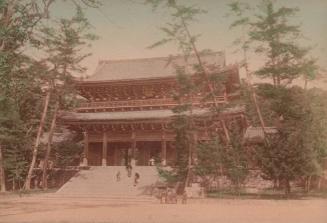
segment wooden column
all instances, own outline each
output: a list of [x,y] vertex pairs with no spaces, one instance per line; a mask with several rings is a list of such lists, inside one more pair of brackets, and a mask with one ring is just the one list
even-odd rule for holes
[[136,138],[134,130],[133,131],[131,137],[131,145],[132,153],[131,164],[133,167],[136,166]]
[[196,149],[197,151],[198,136],[197,132],[194,132],[193,135],[193,142],[191,154],[191,164],[193,165],[196,163],[197,155]]
[[88,166],[88,160],[89,144],[89,136],[87,131],[85,132],[84,133],[84,154],[83,161],[82,165],[84,166]]
[[166,140],[164,132],[162,135],[161,148],[161,164],[164,166],[168,165],[167,164],[167,145]]
[[107,149],[108,141],[107,134],[105,131],[103,134],[103,140],[102,155],[102,166],[107,166]]

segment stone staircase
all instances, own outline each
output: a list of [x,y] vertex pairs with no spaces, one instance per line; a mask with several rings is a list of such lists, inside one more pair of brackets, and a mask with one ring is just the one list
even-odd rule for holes
[[[108,166],[104,167],[92,167],[88,170],[81,170],[56,192],[55,197],[73,198],[84,199],[82,198],[105,199],[120,202],[147,202],[154,201],[155,197],[151,197],[154,184],[159,181],[159,177],[156,168],[152,166],[137,166],[133,168],[131,177],[127,177],[127,172],[124,166]],[[141,176],[138,184],[134,187],[134,176],[136,172]],[[117,181],[116,176],[118,170],[120,173],[120,181]]]

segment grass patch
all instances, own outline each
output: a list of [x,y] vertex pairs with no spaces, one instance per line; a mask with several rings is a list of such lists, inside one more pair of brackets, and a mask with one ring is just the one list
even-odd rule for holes
[[255,192],[248,192],[245,190],[240,189],[242,190],[237,191],[233,190],[220,190],[207,192],[207,197],[209,198],[226,199],[253,199],[274,200],[278,200],[293,199],[297,200],[300,199],[321,198],[327,198],[327,190],[323,191],[313,191],[308,193],[302,192],[304,191],[295,190],[290,194],[287,197],[282,190],[275,190],[269,189],[254,193]]
[[24,196],[30,196],[40,194],[54,193],[55,192],[59,189],[57,188],[55,189],[49,189],[45,190],[41,189],[21,190],[13,191],[9,191],[2,193],[0,193],[0,197],[4,197],[17,196],[21,197]]

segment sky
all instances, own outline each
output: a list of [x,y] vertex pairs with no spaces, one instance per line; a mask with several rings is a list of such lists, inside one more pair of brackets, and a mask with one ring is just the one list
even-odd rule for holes
[[[113,59],[143,58],[172,55],[178,53],[176,45],[170,44],[152,49],[148,49],[148,46],[161,39],[165,36],[159,29],[170,19],[163,10],[155,11],[149,6],[142,4],[143,0],[103,0],[103,4],[99,9],[89,8],[85,10],[86,15],[93,27],[93,32],[99,36],[99,40],[93,42],[92,47],[87,50],[93,54],[84,61],[84,65],[88,68],[87,75],[92,75],[97,65],[99,60]],[[225,16],[228,12],[227,5],[232,0],[181,0],[185,5],[196,5],[208,12],[198,17],[198,21],[189,28],[193,34],[202,34],[197,43],[198,49],[210,49],[216,51],[225,51],[226,55],[227,63],[235,63],[242,58],[240,54],[235,52],[236,48],[232,46],[232,43],[239,35],[238,31],[228,29],[232,19]],[[301,42],[302,45],[315,47],[311,52],[311,56],[318,58],[319,65],[327,68],[327,0],[278,0],[277,4],[289,7],[298,7],[301,11],[291,20],[296,24],[301,24],[301,28],[304,38]],[[65,3],[55,5],[54,16],[70,16],[73,12],[73,6]],[[254,55],[250,61],[254,69],[262,62],[260,57]],[[243,0],[249,3],[255,3],[259,0]]]

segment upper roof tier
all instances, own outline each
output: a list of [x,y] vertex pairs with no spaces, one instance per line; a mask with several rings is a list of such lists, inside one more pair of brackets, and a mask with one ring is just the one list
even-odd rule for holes
[[[176,76],[176,71],[175,66],[181,66],[185,67],[191,71],[192,64],[197,64],[197,59],[195,55],[192,55],[187,58],[187,62],[184,56],[159,57],[151,58],[132,59],[116,60],[104,60],[100,61],[94,74],[91,76],[83,80],[83,82],[90,82],[113,81],[124,80],[147,79],[159,78],[168,77],[172,77]],[[203,63],[213,65],[221,68],[225,66],[225,54],[222,52],[207,52],[201,54],[201,58]],[[194,73],[193,71],[188,73]]]

